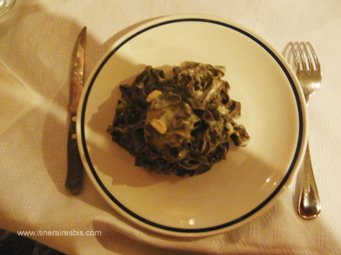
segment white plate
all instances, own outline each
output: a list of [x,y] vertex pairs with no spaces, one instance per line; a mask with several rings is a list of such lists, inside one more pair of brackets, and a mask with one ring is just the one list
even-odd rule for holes
[[[77,124],[78,142],[82,159],[90,178],[104,199],[121,214],[138,225],[161,233],[178,236],[201,236],[220,233],[248,221],[263,212],[278,195],[300,164],[306,143],[306,120],[304,99],[296,79],[280,55],[268,44],[252,32],[233,23],[209,17],[193,16],[165,17],[146,23],[122,37],[102,59],[91,76],[82,97],[79,109],[79,119]],[[187,178],[150,173],[141,168],[134,166],[134,158],[127,152],[112,141],[106,130],[113,120],[117,100],[120,96],[118,86],[123,83],[129,82],[148,65],[156,67],[177,65],[187,60],[226,66],[226,79],[231,85],[230,98],[240,101],[242,106],[241,116],[237,121],[245,126],[251,137],[250,143],[244,148],[231,149],[225,160],[218,163],[209,171],[201,175]]]

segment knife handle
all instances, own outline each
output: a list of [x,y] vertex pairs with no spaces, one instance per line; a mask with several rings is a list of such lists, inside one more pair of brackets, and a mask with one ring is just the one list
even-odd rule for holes
[[74,114],[70,114],[70,122],[68,134],[67,145],[67,175],[65,183],[65,187],[70,193],[74,195],[79,194],[83,187],[84,169],[80,157],[77,144],[76,127],[76,122],[77,116]]

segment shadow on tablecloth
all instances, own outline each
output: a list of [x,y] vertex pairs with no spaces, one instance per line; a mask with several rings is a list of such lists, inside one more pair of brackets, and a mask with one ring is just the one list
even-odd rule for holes
[[19,255],[23,254],[28,255],[64,255],[64,254],[54,249],[32,240],[22,236],[19,236],[13,233],[0,229],[0,254],[9,255]]

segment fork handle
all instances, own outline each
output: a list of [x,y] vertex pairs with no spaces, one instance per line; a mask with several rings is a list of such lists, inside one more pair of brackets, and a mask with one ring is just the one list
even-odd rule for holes
[[311,159],[310,154],[309,143],[307,147],[302,168],[300,172],[301,174],[300,178],[302,178],[300,182],[298,182],[300,186],[299,188],[298,211],[298,213],[302,218],[307,220],[316,218],[320,214],[321,208],[320,200],[316,183],[313,173]]

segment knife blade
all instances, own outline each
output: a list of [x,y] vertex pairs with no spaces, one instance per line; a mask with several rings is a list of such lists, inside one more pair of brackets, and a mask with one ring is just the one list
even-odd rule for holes
[[65,187],[71,194],[75,195],[80,193],[83,187],[83,181],[84,169],[80,157],[77,144],[76,126],[77,116],[77,110],[84,82],[85,59],[86,39],[86,32],[87,28],[83,27],[78,36],[73,52],[71,73],[70,90],[69,104],[68,108],[69,114],[68,118],[69,126],[67,142],[67,174],[65,182]]

